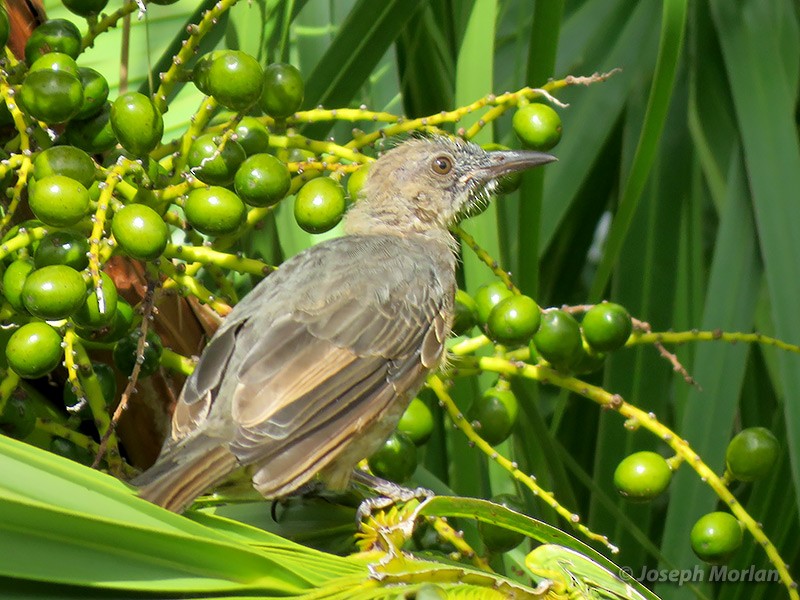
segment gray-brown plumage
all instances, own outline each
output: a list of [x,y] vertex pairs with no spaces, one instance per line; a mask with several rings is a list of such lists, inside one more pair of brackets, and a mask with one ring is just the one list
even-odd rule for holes
[[549,155],[526,151],[486,152],[474,144],[441,137],[409,140],[386,153],[372,165],[360,199],[345,216],[345,236],[321,243],[288,260],[238,304],[208,344],[179,398],[169,433],[156,464],[133,481],[143,497],[174,511],[182,511],[199,495],[242,465],[254,465],[253,486],[268,499],[288,495],[319,475],[330,489],[344,489],[355,464],[381,446],[428,374],[440,364],[451,325],[455,288],[455,244],[447,228],[478,202],[485,202],[497,176],[555,160]]

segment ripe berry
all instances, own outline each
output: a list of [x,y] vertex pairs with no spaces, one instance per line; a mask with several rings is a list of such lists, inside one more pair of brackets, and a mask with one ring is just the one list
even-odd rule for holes
[[140,260],[154,260],[160,256],[168,243],[169,231],[161,216],[150,207],[140,204],[130,204],[123,208],[114,215],[112,222],[112,232],[121,250],[127,255]]
[[500,387],[491,387],[474,401],[468,412],[468,418],[472,423],[479,435],[488,443],[494,446],[506,440],[510,435],[517,420],[519,411],[517,399],[511,390]]
[[397,430],[405,434],[418,446],[423,445],[430,437],[433,431],[434,424],[433,419],[433,415],[427,404],[419,398],[414,398],[406,409],[397,425]]
[[[501,526],[482,521],[478,521],[478,530],[482,540],[489,551],[497,553],[502,553],[511,550],[520,544],[524,540],[526,536],[519,532],[511,530]],[[491,498],[491,502],[505,507],[520,513],[524,514],[523,500],[517,496],[509,494],[500,494]]]
[[532,341],[533,346],[532,351],[537,353],[556,369],[563,371],[569,371],[582,358],[582,338],[579,324],[570,314],[559,309],[548,309],[542,315],[539,329],[534,335]]
[[777,460],[780,448],[779,442],[772,432],[762,427],[751,427],[743,430],[732,439],[727,447],[726,456],[727,471],[737,480],[749,482],[767,475]]
[[328,177],[320,177],[307,182],[297,193],[294,206],[294,216],[299,226],[307,232],[317,234],[322,233],[331,229],[340,222],[346,207],[344,191],[340,184]]
[[50,372],[60,363],[63,352],[61,345],[62,339],[56,330],[46,323],[37,321],[25,324],[12,334],[6,347],[6,356],[10,368],[14,370],[20,377],[32,379],[44,376]]
[[396,431],[384,443],[368,460],[370,470],[378,477],[398,483],[403,483],[411,477],[416,469],[417,463],[417,450],[413,442],[406,434]]
[[562,132],[561,120],[557,112],[548,105],[533,102],[518,109],[512,119],[512,126],[515,132],[525,146],[535,150],[546,151],[557,145],[561,138]]
[[609,352],[619,349],[626,343],[632,332],[632,322],[630,316],[625,308],[617,304],[605,302],[596,305],[587,311],[584,316],[581,325],[584,337],[592,348],[601,352]]
[[282,63],[273,63],[266,68],[264,74],[264,84],[260,102],[265,113],[277,119],[285,118],[295,113],[301,106],[304,96],[304,82],[298,69],[290,64]]
[[135,92],[129,92],[118,97],[111,105],[110,122],[117,139],[123,148],[138,158],[143,157],[153,150],[161,140],[164,128],[162,115],[152,100],[143,94]]
[[481,285],[476,292],[474,297],[477,308],[477,314],[479,322],[484,324],[487,323],[489,316],[493,308],[501,301],[513,295],[513,293],[502,281],[494,281],[489,283]]
[[616,468],[614,475],[614,483],[621,495],[632,501],[650,501],[665,491],[671,480],[672,472],[666,460],[658,453],[647,451],[642,451],[630,455],[623,459]]
[[743,534],[741,526],[737,519],[729,513],[723,512],[712,512],[701,517],[694,525],[690,534],[692,549],[700,559],[713,564],[722,564],[728,561],[740,546],[743,540]]
[[262,207],[274,205],[286,196],[291,184],[291,176],[286,164],[269,154],[260,153],[252,155],[243,162],[236,173],[234,180],[235,191],[243,201],[252,206]]
[[235,174],[246,157],[244,150],[237,142],[231,139],[226,140],[221,148],[221,140],[213,134],[203,134],[193,141],[187,154],[187,164],[195,177],[204,183],[223,186],[233,182]]
[[502,300],[492,308],[487,321],[487,328],[491,338],[502,344],[511,345],[517,345],[526,343],[540,326],[541,312],[535,301],[528,296],[516,294]]
[[214,186],[207,188],[200,188],[192,190],[185,201],[184,208],[187,221],[198,231],[207,235],[216,236],[233,233],[243,224],[246,218],[246,208],[242,201],[234,192],[222,187]]
[[95,163],[87,153],[80,149],[70,146],[64,145],[49,148],[39,153],[33,161],[33,177],[39,181],[50,175],[62,175],[75,180],[88,189],[94,181],[97,169]]

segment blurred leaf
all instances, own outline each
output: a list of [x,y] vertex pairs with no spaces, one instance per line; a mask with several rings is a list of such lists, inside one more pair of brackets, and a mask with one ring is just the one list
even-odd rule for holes
[[[449,15],[444,15],[441,20],[437,19],[436,12],[440,12],[445,3],[440,1],[429,4],[415,14],[397,40],[397,53],[398,69],[401,79],[401,89],[406,115],[412,118],[429,115],[442,110],[451,110],[454,106],[454,58],[452,54],[452,32],[448,30]],[[439,10],[434,9],[433,4],[438,5]]]
[[[558,148],[559,162],[549,166],[544,189],[540,254],[552,243],[565,216],[571,207],[587,173],[596,161],[619,116],[624,109],[624,98],[643,73],[651,69],[655,52],[654,40],[656,19],[655,3],[637,3],[633,11],[627,14],[627,21],[614,38],[608,39],[605,53],[593,55],[584,67],[586,75],[594,70],[607,72],[616,68],[623,69],[607,81],[563,95],[571,102],[571,109],[563,115],[564,136]],[[560,39],[565,41],[569,37],[565,28]]]
[[[408,21],[422,4],[421,0],[388,0],[384,2],[373,2],[369,0],[360,0],[347,15],[330,46],[314,67],[307,79],[304,106],[309,107],[320,105],[328,107],[348,106],[353,95],[364,83],[375,66],[402,31]],[[327,125],[307,127],[305,134],[315,137],[324,137]]]
[[640,137],[633,160],[608,237],[605,250],[589,294],[591,302],[599,301],[608,283],[613,265],[616,261],[655,157],[658,142],[665,122],[674,84],[683,42],[687,8],[687,0],[665,0],[663,4],[661,36],[659,46],[659,53],[653,76],[653,81]]
[[[753,225],[744,194],[741,161],[733,159],[730,166],[728,182],[730,195],[726,199],[712,264],[702,328],[734,331],[748,331],[752,326],[758,289],[755,285],[741,290],[736,294],[730,294],[730,281],[760,281],[760,268],[757,258]],[[704,345],[696,348],[696,358],[691,370],[702,389],[694,388],[689,393],[682,421],[678,426],[681,433],[712,468],[721,470],[740,392],[748,350],[746,346],[717,347]],[[700,516],[715,509],[716,499],[708,488],[696,485],[696,474],[685,469],[675,475],[670,491],[673,496],[681,498],[681,502],[672,504],[668,507],[662,550],[678,568],[693,568],[697,560],[686,541],[687,532]],[[687,598],[689,592],[680,592]]]
[[[800,222],[800,205],[795,201],[796,190],[800,188],[800,161],[795,114],[797,95],[796,69],[790,70],[791,80],[779,57],[787,50],[793,52],[787,59],[797,59],[797,22],[793,28],[784,16],[792,13],[785,2],[765,3],[749,0],[734,5],[714,0],[711,6],[727,70],[743,145],[744,161],[751,193],[756,224],[777,335],[789,341],[800,342],[800,320],[793,299],[800,296],[800,240],[796,234],[794,224]],[[783,354],[779,358],[790,453],[797,454],[800,437],[800,407],[795,392],[800,386],[800,371],[797,357]],[[800,491],[800,465],[793,463],[793,482],[796,496]],[[791,31],[788,42],[781,46],[775,32]]]
[[[494,27],[497,4],[495,0],[476,0],[473,4],[458,52],[456,67],[456,76],[455,101],[457,105],[464,105],[475,99],[489,94],[493,88]],[[466,221],[462,226],[490,255],[501,260],[496,203],[491,203],[483,213]],[[467,290],[473,292],[483,283],[491,280],[493,276],[471,251],[462,252],[463,265],[462,266]],[[491,142],[493,138],[491,127],[485,127],[472,141],[479,144]],[[460,122],[460,127],[467,128],[479,119],[478,114],[472,114]]]

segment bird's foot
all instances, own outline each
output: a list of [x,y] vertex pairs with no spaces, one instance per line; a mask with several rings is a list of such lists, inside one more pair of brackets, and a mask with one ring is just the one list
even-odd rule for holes
[[381,563],[387,563],[402,555],[402,548],[412,536],[421,510],[434,495],[432,491],[422,488],[410,489],[358,471],[353,479],[353,484],[362,487],[366,487],[380,495],[362,500],[357,511],[356,518],[359,530],[357,534],[359,549],[366,551],[381,550],[387,554]]
[[421,487],[411,489],[369,474],[360,470],[355,470],[351,480],[354,485],[366,488],[370,491],[378,494],[378,496],[367,498],[361,502],[356,514],[356,523],[362,523],[364,519],[370,516],[373,511],[385,509],[399,503],[406,503],[414,499],[423,501],[435,495],[432,491]]

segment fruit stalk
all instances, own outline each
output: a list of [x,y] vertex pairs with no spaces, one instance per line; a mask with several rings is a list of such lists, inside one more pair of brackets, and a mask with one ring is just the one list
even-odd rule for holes
[[607,536],[594,533],[580,521],[580,515],[570,511],[560,504],[551,493],[540,487],[536,481],[535,476],[530,476],[520,471],[516,463],[503,456],[478,435],[465,416],[458,408],[447,390],[447,386],[438,375],[431,375],[428,379],[428,385],[434,392],[454,423],[475,446],[488,457],[510,473],[512,477],[530,489],[534,495],[540,498],[563,518],[588,539],[604,544],[613,553],[618,552],[618,548],[611,544]]
[[764,550],[779,574],[781,580],[789,591],[790,597],[794,599],[800,598],[795,583],[775,546],[715,472],[692,449],[686,441],[666,426],[659,422],[654,414],[646,412],[626,402],[622,397],[573,377],[563,375],[557,371],[543,366],[515,363],[499,357],[482,357],[476,359],[482,370],[519,376],[560,387],[592,400],[604,408],[614,410],[629,420],[633,420],[670,446],[699,476],[729,508]]

